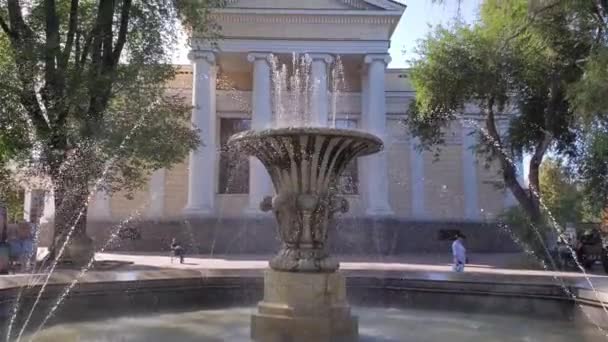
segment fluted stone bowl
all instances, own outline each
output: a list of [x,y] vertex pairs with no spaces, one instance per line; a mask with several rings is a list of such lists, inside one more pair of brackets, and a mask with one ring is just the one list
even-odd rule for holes
[[338,193],[337,182],[341,174],[352,160],[358,157],[378,152],[383,148],[383,143],[379,138],[371,134],[359,131],[330,128],[306,127],[295,127],[242,132],[230,137],[228,145],[243,153],[258,158],[266,168],[272,180],[276,193],[275,197],[267,197],[261,204],[261,209],[265,211],[273,210],[278,223],[278,233],[282,243],[282,248],[278,255],[270,261],[271,268],[282,271],[301,272],[332,272],[338,269],[339,264],[329,257],[325,249],[328,230],[333,227],[333,215],[337,212],[348,212],[348,202]]

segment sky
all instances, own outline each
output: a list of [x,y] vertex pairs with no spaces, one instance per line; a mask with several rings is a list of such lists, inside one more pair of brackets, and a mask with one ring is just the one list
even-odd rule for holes
[[[409,66],[407,61],[414,57],[413,51],[418,40],[424,38],[433,26],[450,22],[459,14],[465,22],[472,22],[476,19],[479,5],[482,0],[462,0],[460,6],[460,13],[458,10],[458,0],[445,0],[445,4],[432,4],[432,0],[397,0],[402,3],[405,3],[407,7],[391,39],[391,47],[389,51],[392,61],[389,68],[401,68]],[[174,58],[173,62],[177,64],[189,64],[187,57],[188,49],[184,44],[180,44],[181,46]]]
[[389,68],[402,68],[408,66],[408,61],[415,57],[413,51],[417,44],[417,41],[425,37],[430,31],[433,26],[450,23],[457,15],[460,15],[462,20],[468,23],[472,23],[476,20],[479,6],[482,0],[465,0],[461,1],[459,13],[458,0],[445,0],[443,4],[433,4],[431,0],[400,0],[399,2],[405,3],[407,7],[391,39],[391,47],[389,51],[392,61]]

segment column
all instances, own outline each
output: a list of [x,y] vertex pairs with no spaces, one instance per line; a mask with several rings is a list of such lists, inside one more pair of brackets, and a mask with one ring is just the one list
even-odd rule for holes
[[426,218],[425,207],[425,189],[424,164],[423,153],[419,146],[419,139],[412,136],[410,138],[410,162],[411,184],[411,192],[412,214],[413,218],[418,219],[422,219]]
[[[259,130],[272,127],[272,105],[270,55],[269,53],[250,53],[247,58],[249,62],[253,63],[253,79],[252,102],[252,118],[251,127],[255,130]],[[264,197],[272,194],[272,184],[269,176],[266,170],[260,161],[254,157],[249,157],[250,166],[249,173],[249,203],[245,214],[256,215],[264,214],[260,209],[260,204]]]
[[154,171],[150,179],[149,186],[149,204],[146,217],[153,219],[159,219],[163,217],[164,213],[165,182],[166,169],[161,169]]
[[326,54],[310,54],[311,62],[311,71],[312,95],[310,107],[311,109],[311,125],[316,126],[327,127],[329,119],[329,103],[328,80],[328,66],[333,60],[333,56]]
[[[385,82],[385,70],[387,65],[390,61],[388,54],[374,54],[365,56],[364,61],[368,66],[366,71],[367,75],[363,79],[366,85],[364,91],[366,99],[363,102],[366,108],[362,110],[361,127],[365,130],[376,135],[384,141],[387,142],[386,127],[386,105]],[[386,150],[379,153],[361,158],[362,169],[364,170],[361,181],[364,195],[363,201],[366,207],[366,215],[375,216],[384,216],[393,214],[388,198],[389,182]]]
[[465,219],[467,220],[476,221],[480,219],[480,214],[478,202],[477,160],[475,150],[476,141],[475,136],[475,128],[463,124],[462,131],[462,155],[463,177],[465,213]]
[[198,128],[201,142],[197,149],[190,152],[189,160],[188,191],[187,205],[183,212],[187,216],[204,216],[213,214],[215,208],[216,184],[217,179],[216,174],[217,151],[216,144],[216,82],[215,53],[208,51],[193,50],[188,55],[193,64],[193,81],[192,98],[193,110],[191,120],[192,126]]
[[95,192],[95,193],[87,210],[87,217],[93,220],[102,221],[108,221],[112,219],[111,210],[110,200],[110,196],[103,190],[99,190]]
[[[24,215],[23,219],[28,222],[38,223],[39,220],[43,217],[49,206],[46,202],[46,200],[51,191],[45,191],[41,189],[26,189],[24,196],[24,204],[23,211]],[[50,204],[52,204],[52,208],[54,208],[54,202]],[[54,209],[51,216],[54,217]]]
[[50,190],[43,193],[43,208],[41,217],[39,223],[42,224],[54,222],[55,214],[55,200],[53,191]]

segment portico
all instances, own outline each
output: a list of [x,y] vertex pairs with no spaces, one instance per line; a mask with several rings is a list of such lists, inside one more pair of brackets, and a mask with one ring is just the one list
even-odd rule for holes
[[[222,39],[211,44],[194,35],[189,65],[180,66],[178,75],[168,86],[168,90],[193,104],[191,124],[200,130],[201,144],[184,162],[154,173],[147,185],[130,200],[119,194],[97,194],[89,207],[89,222],[119,221],[138,211],[145,220],[163,222],[195,218],[220,222],[223,218],[242,219],[267,215],[258,209],[263,197],[272,194],[273,188],[265,170],[256,159],[249,159],[225,148],[227,138],[243,130],[271,128],[280,119],[273,102],[277,90],[273,86],[273,62],[291,67],[294,54],[307,55],[310,61],[310,83],[314,93],[310,99],[311,125],[364,130],[379,136],[386,144],[383,152],[359,159],[347,169],[340,185],[351,206],[348,216],[379,218],[391,217],[400,220],[446,222],[479,222],[493,219],[514,202],[495,186],[499,179],[495,166],[485,167],[475,151],[477,108],[466,108],[462,120],[455,121],[446,131],[445,142],[438,160],[433,152],[422,151],[404,123],[414,92],[405,69],[386,69],[391,60],[388,51],[392,34],[404,11],[404,6],[389,0],[234,0],[226,7],[212,14],[222,28]],[[332,70],[340,61],[344,71],[344,85],[338,97],[332,94]]]
[[[355,126],[386,139],[386,121],[385,72],[390,59],[388,51],[390,37],[405,7],[392,1],[323,1],[324,9],[312,7],[308,9],[297,7],[290,8],[292,1],[272,1],[271,5],[261,1],[232,1],[228,8],[219,10],[215,17],[223,29],[223,38],[214,46],[195,39],[194,48],[189,55],[193,66],[192,99],[193,103],[192,124],[201,129],[202,143],[198,150],[192,152],[189,159],[188,188],[188,199],[184,214],[192,217],[217,214],[216,189],[219,157],[216,133],[213,129],[219,114],[216,104],[217,75],[219,70],[229,80],[237,75],[249,78],[250,89],[246,89],[250,106],[246,112],[252,129],[271,128],[277,119],[272,106],[272,57],[277,57],[280,63],[289,64],[293,54],[307,54],[311,60],[311,81],[313,92],[311,107],[312,126],[330,126],[330,97],[328,91],[328,71],[339,56],[348,70],[348,93],[339,103],[355,110],[350,114],[338,109],[355,122]],[[359,198],[365,214],[383,216],[392,214],[388,198],[388,173],[386,152],[360,160],[359,168]],[[260,162],[249,159],[248,199],[243,213],[258,215],[260,200],[273,191],[268,177]]]

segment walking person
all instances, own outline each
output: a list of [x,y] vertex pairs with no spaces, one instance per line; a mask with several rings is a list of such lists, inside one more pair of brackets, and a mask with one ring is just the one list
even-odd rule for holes
[[[173,250],[173,256],[175,257],[179,257],[180,263],[181,264],[185,263],[184,262],[184,250],[180,243],[179,242],[178,243],[174,237],[172,240],[171,247],[172,252]],[[171,260],[173,263],[173,258]]]
[[452,244],[453,266],[453,271],[458,272],[463,272],[467,261],[466,253],[466,249],[464,245],[464,241],[466,237],[462,233],[458,232],[455,237],[455,239]]

